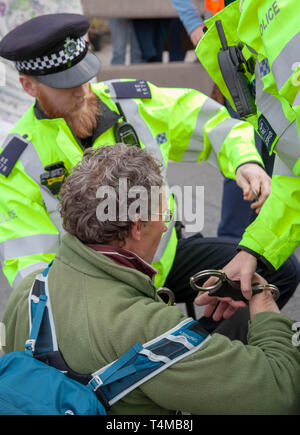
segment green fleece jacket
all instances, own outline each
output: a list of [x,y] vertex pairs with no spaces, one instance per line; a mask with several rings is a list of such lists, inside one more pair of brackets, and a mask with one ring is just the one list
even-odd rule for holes
[[[108,413],[112,414],[168,414],[178,410],[196,414],[263,414],[300,413],[300,348],[292,346],[292,322],[284,315],[272,313],[259,313],[249,325],[248,346],[238,341],[231,341],[224,336],[216,333],[195,353],[180,361],[145,383],[115,404]],[[76,238],[66,233],[49,275],[49,287],[59,347],[68,365],[78,373],[91,373],[116,359],[137,342],[147,342],[167,331],[186,318],[177,306],[167,306],[158,296],[150,278],[137,270],[118,265],[104,255],[85,246]],[[27,297],[36,274],[31,274],[12,292],[3,319],[7,332],[5,352],[24,349],[24,345],[29,333],[28,308]]]

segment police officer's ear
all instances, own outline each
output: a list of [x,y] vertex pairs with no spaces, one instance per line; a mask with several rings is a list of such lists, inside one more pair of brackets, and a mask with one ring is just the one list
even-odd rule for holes
[[38,81],[30,75],[20,74],[19,79],[20,82],[23,88],[28,94],[34,98],[36,98],[38,93]]

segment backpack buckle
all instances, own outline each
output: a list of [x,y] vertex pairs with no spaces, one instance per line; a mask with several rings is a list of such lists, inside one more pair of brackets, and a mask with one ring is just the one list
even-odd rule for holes
[[103,385],[103,381],[101,379],[97,374],[96,376],[94,376],[88,384],[90,387],[94,392],[102,385]]
[[35,347],[36,341],[35,339],[30,339],[26,341],[25,346],[25,351],[27,351],[33,353],[35,351]]

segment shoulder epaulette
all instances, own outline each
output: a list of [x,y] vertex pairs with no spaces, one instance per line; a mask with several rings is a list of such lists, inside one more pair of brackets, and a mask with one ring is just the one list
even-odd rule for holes
[[26,148],[28,144],[25,138],[18,135],[12,134],[8,142],[0,155],[0,173],[6,177],[8,177],[19,158]]
[[135,80],[129,81],[124,82],[118,81],[112,81],[111,84],[115,92],[116,98],[120,99],[125,98],[131,98],[150,99],[152,98],[150,89],[147,81],[143,80]]

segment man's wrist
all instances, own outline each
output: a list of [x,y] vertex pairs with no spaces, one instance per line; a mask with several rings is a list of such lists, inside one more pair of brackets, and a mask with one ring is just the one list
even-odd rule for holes
[[240,252],[240,251],[244,251],[251,255],[257,259],[258,268],[259,268],[268,273],[272,273],[276,270],[275,269],[271,263],[264,257],[256,252],[245,246],[239,244],[237,247],[237,251]]
[[236,173],[238,169],[243,166],[247,164],[256,164],[261,167],[261,168],[265,170],[264,165],[260,162],[256,160],[252,160],[254,161],[250,161],[244,162],[240,164],[236,167],[235,171]]
[[271,291],[265,290],[260,293],[252,296],[249,302],[250,318],[251,322],[256,314],[264,312],[269,312],[280,313],[280,311],[276,303],[273,298]]

